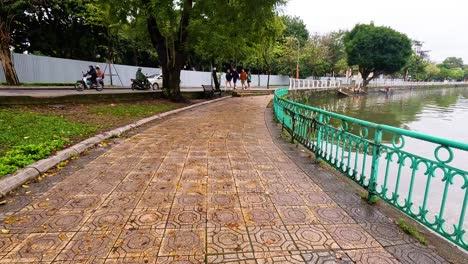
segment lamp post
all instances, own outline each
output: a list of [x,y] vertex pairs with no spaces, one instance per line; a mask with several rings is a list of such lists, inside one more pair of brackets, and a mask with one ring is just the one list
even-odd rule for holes
[[299,57],[300,41],[295,37],[292,38],[296,41],[297,41],[298,46],[296,47],[298,47],[297,50],[297,56],[296,71],[296,79],[299,79]]

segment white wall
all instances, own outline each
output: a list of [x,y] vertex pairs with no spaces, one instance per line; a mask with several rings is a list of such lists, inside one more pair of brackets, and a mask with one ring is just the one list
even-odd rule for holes
[[[19,78],[20,82],[25,83],[72,83],[82,78],[82,72],[88,70],[88,66],[98,64],[105,72],[105,83],[110,85],[110,73],[108,64],[88,61],[74,60],[26,54],[21,54],[13,53],[12,59]],[[114,85],[121,86],[129,86],[131,83],[130,79],[135,77],[135,73],[138,67],[125,65],[113,64],[111,69],[113,74],[112,79]],[[181,76],[181,87],[191,87],[200,88],[202,84],[211,84],[211,75],[209,72],[189,71],[182,71]],[[289,85],[289,80],[287,76],[282,76],[270,75],[270,85]],[[161,69],[157,68],[141,67],[143,72],[148,75],[161,73]],[[260,75],[260,86],[266,86],[267,75]],[[252,86],[258,86],[258,76],[253,74]],[[0,66],[0,82],[5,82],[3,70]],[[221,84],[224,88],[225,81],[224,74],[222,74],[221,80]]]

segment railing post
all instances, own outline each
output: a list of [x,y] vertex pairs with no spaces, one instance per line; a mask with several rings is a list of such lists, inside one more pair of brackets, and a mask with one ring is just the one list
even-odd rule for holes
[[291,128],[292,126],[291,133],[291,143],[294,144],[295,132],[295,120],[294,115],[295,117],[295,113],[294,111],[290,111],[291,123]]
[[315,151],[315,162],[319,162],[321,160],[320,158],[320,154],[321,148],[320,148],[322,136],[322,132],[323,124],[322,126],[323,120],[323,115],[324,114],[320,113],[318,118],[317,129],[317,139]]
[[379,125],[375,130],[372,155],[371,171],[368,188],[368,201],[370,202],[374,202],[377,196],[376,195],[377,187],[376,189],[377,183],[377,179],[379,163],[380,151],[380,149],[382,141],[382,130]]

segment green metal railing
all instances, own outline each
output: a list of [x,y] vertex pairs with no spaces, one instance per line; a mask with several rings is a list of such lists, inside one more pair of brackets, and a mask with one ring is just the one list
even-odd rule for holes
[[[325,161],[367,190],[369,199],[380,198],[406,214],[465,250],[468,250],[468,245],[465,234],[468,224],[465,220],[468,200],[468,171],[454,167],[452,162],[456,153],[458,160],[463,159],[464,165],[468,159],[468,144],[449,140],[394,127],[369,122],[326,111],[289,100],[284,97],[288,94],[288,89],[279,89],[275,92],[274,103],[274,110],[276,117],[285,129],[291,134],[292,138],[314,152],[316,159]],[[423,143],[434,150],[433,155],[421,155],[414,154]],[[410,150],[405,149],[409,141],[412,145]],[[383,138],[390,139],[384,143]]]

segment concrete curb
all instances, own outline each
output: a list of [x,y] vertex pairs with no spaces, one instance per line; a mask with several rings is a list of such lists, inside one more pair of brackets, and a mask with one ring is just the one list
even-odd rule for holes
[[105,140],[114,136],[118,136],[125,132],[155,120],[184,111],[208,104],[224,100],[232,97],[224,97],[220,98],[195,104],[185,107],[154,115],[150,117],[142,119],[128,125],[111,130],[94,136],[58,152],[54,155],[48,158],[40,160],[19,170],[14,174],[8,175],[0,179],[0,198],[5,197],[8,193],[30,180],[34,179],[58,164],[59,163],[79,154]]

